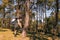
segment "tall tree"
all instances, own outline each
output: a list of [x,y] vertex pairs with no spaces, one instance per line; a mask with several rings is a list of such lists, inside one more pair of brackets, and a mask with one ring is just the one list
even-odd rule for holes
[[3,18],[2,23],[5,28],[5,22],[4,24],[5,20],[6,13],[5,12],[5,8],[8,4],[8,0],[2,0],[3,4],[2,2],[2,7],[3,13],[2,11],[3,15]]
[[59,10],[58,4],[58,0],[56,0],[56,15],[55,13],[56,17],[56,22],[55,27],[58,23],[58,11],[59,13],[58,8]]
[[[25,17],[24,20],[25,18],[24,22],[25,20],[24,25],[22,32],[22,36],[26,36],[26,30],[29,24],[29,6],[30,8],[29,4],[29,0],[25,0],[24,3],[25,1],[24,7],[25,5]],[[17,12],[16,16],[17,14],[17,18],[21,17],[21,7],[23,4],[21,6],[22,1],[21,0],[17,0],[18,5],[17,3],[16,14]],[[22,26],[22,25],[20,21],[22,20],[18,19],[17,22],[18,20],[18,24],[21,28]],[[22,15],[22,17],[23,17],[23,16]]]
[[25,38],[26,35],[26,29],[28,28],[29,24],[29,15],[30,7],[29,9],[30,5],[30,1],[28,0],[26,0],[25,5],[26,5],[25,8],[26,8],[25,11],[25,21],[23,29],[22,34]]

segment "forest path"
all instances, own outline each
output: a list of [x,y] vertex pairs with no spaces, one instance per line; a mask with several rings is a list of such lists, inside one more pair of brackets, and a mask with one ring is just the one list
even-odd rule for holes
[[4,29],[0,28],[0,40],[29,40],[29,37],[24,37],[24,38],[20,35],[22,34],[17,35],[17,37],[14,37],[13,32],[12,31],[8,29]]

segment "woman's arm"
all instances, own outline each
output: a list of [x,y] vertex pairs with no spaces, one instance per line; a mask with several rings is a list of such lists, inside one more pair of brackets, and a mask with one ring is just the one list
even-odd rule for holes
[[22,25],[19,19],[17,19],[18,24],[22,29]]

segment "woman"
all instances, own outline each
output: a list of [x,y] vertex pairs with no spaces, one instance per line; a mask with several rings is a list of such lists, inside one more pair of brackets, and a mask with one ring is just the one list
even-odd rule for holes
[[21,24],[22,19],[20,18],[14,18],[16,19],[12,19],[12,23],[14,27],[13,26],[14,34],[16,36],[19,30],[22,29],[22,22]]

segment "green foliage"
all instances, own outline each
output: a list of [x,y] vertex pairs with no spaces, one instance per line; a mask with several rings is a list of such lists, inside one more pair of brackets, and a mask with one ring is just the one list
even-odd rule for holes
[[37,4],[41,4],[42,3],[46,1],[44,0],[37,0]]

